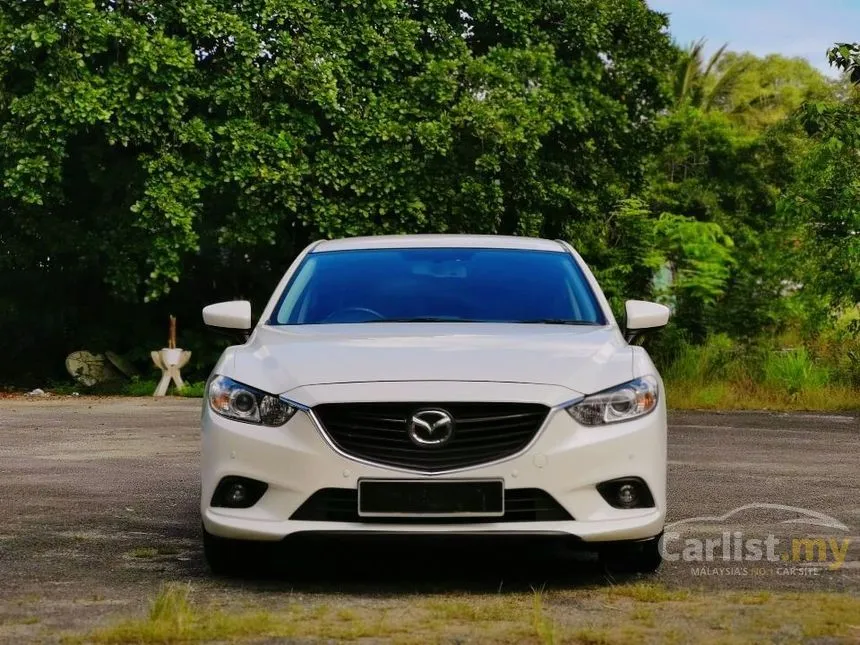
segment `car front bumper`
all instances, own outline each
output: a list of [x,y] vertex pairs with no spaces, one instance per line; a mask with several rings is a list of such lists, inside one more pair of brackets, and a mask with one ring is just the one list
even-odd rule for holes
[[[553,407],[533,441],[523,452],[499,462],[430,475],[365,462],[340,453],[332,446],[311,411],[301,410],[284,426],[275,428],[242,423],[219,416],[203,405],[201,514],[207,532],[225,538],[276,541],[293,534],[309,532],[348,533],[565,535],[587,542],[634,540],[657,536],[663,529],[666,501],[666,411],[662,397],[657,409],[642,418],[602,427],[585,427],[577,424],[561,406]],[[502,479],[506,489],[539,489],[551,495],[574,519],[562,521],[443,523],[396,523],[311,521],[289,519],[313,493],[325,488],[356,489],[361,478],[388,479]],[[223,476],[249,477],[268,483],[268,490],[254,506],[242,509],[210,506],[213,492]],[[639,477],[647,484],[654,499],[654,508],[626,509],[613,508],[597,491],[596,484],[621,477]]]

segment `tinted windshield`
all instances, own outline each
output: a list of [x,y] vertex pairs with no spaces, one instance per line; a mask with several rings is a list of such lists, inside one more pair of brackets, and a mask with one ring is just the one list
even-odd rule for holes
[[434,248],[405,249],[400,248],[325,252],[308,255],[288,285],[271,320],[272,324],[322,324],[395,321],[402,322],[503,322],[575,324],[604,324],[604,319],[586,279],[572,257],[568,253],[512,249]]

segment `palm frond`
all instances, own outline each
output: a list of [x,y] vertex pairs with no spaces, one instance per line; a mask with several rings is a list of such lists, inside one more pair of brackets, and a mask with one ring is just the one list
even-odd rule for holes
[[748,60],[738,60],[723,71],[712,88],[707,93],[703,100],[701,107],[706,111],[709,111],[726,99],[731,93],[736,86],[742,76],[749,68],[752,63]]
[[711,74],[714,69],[721,59],[726,50],[728,43],[725,43],[713,54],[709,60],[708,64],[702,75],[703,80],[708,78]]
[[706,42],[703,38],[698,41],[692,42],[684,52],[676,72],[675,85],[675,93],[676,105],[679,106],[691,99],[694,93],[694,89],[701,74],[702,62],[702,53]]

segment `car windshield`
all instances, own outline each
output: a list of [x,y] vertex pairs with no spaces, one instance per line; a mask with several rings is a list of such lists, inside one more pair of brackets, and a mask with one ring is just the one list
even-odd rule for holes
[[312,253],[307,256],[281,296],[270,324],[285,325],[386,322],[491,322],[601,325],[606,321],[580,268],[569,253],[516,249],[452,248],[398,248],[394,249],[351,250]]

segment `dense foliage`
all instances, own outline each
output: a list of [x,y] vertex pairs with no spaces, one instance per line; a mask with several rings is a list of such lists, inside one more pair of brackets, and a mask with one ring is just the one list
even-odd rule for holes
[[[61,375],[64,354],[80,348],[121,351],[144,364],[148,350],[163,343],[168,312],[179,316],[181,344],[194,350],[198,369],[203,373],[218,343],[200,330],[199,307],[216,300],[248,296],[259,306],[297,252],[312,239],[350,235],[414,232],[502,233],[566,238],[575,244],[597,271],[615,305],[627,297],[660,297],[677,307],[676,333],[695,340],[720,331],[739,338],[776,330],[792,321],[823,320],[859,299],[858,247],[858,114],[850,86],[829,81],[804,61],[724,52],[703,61],[701,42],[683,51],[670,41],[666,19],[639,0],[350,1],[332,0],[20,0],[0,6],[0,314],[4,361],[0,382],[38,382]],[[856,71],[857,46],[840,45],[830,55],[850,76]]]

